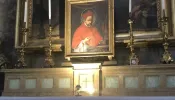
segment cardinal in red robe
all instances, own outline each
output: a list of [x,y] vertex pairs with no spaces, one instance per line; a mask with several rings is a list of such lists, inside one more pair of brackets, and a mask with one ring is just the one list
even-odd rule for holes
[[98,33],[98,29],[96,27],[92,26],[93,20],[93,12],[90,10],[86,11],[86,12],[82,14],[82,18],[84,19],[82,24],[78,27],[74,33],[72,41],[72,47],[74,50],[74,52],[88,52],[88,48],[91,47],[96,47],[103,39],[99,32]]

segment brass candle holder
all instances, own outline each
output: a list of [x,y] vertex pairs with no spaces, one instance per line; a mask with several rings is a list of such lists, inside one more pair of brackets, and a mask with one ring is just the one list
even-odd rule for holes
[[130,49],[129,63],[131,65],[138,65],[139,61],[138,57],[137,56],[134,51],[134,41],[133,30],[132,26],[133,24],[133,20],[132,22],[131,17],[128,21],[128,22],[130,29],[129,34],[130,32],[130,42],[129,42],[127,47],[131,48]]
[[24,59],[25,53],[26,40],[25,36],[26,37],[28,30],[27,28],[22,28],[22,30],[23,36],[21,37],[23,37],[21,47],[19,50],[20,56],[18,60],[16,65],[14,66],[17,68],[23,68],[27,67],[27,64],[25,62],[25,57]]
[[168,22],[168,17],[165,16],[165,12],[163,10],[163,18],[162,16],[161,20],[163,27],[163,43],[164,41],[163,45],[164,49],[164,53],[162,55],[161,62],[164,64],[169,64],[173,62],[174,61],[172,57],[171,58],[171,54],[168,50],[169,45],[168,40],[169,35],[167,31],[166,33]]
[[52,57],[52,27],[50,24],[49,29],[49,47],[45,49],[46,56],[45,61],[45,67],[50,68],[51,66],[51,68],[55,66],[55,64]]

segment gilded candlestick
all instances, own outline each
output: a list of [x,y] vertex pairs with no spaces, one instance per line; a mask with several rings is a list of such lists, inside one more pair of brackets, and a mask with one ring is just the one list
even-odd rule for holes
[[55,64],[52,57],[52,27],[50,24],[49,29],[49,39],[48,37],[49,41],[49,47],[45,49],[46,56],[45,61],[45,67],[54,67],[55,65]]
[[171,54],[168,49],[169,45],[168,40],[169,35],[167,31],[166,32],[168,23],[168,17],[166,17],[164,13],[165,13],[163,10],[163,18],[162,16],[161,20],[163,27],[163,43],[164,41],[163,45],[164,49],[164,53],[162,55],[161,62],[165,64],[169,64],[173,62],[174,61],[172,57],[171,58]]
[[25,57],[24,59],[25,53],[26,39],[26,37],[28,30],[27,28],[22,28],[22,30],[23,36],[21,37],[23,37],[21,47],[19,50],[20,54],[20,56],[18,60],[16,65],[14,66],[17,68],[23,68],[27,67],[27,64],[25,62]]
[[130,47],[130,52],[129,61],[130,65],[137,65],[139,62],[139,60],[137,56],[134,51],[134,40],[133,31],[132,24],[133,26],[133,22],[130,18],[128,21],[130,32],[129,30],[130,38],[130,42],[128,44],[129,49]]

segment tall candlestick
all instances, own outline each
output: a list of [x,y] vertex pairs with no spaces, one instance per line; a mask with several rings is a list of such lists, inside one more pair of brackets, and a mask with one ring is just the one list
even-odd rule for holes
[[129,13],[131,13],[132,3],[132,2],[133,1],[129,0]]
[[165,7],[165,0],[162,0],[162,8],[164,11]]

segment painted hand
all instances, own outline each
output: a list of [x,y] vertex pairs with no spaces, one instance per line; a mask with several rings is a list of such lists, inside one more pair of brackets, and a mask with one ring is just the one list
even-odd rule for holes
[[87,37],[83,40],[83,43],[87,43],[90,39],[91,38]]

